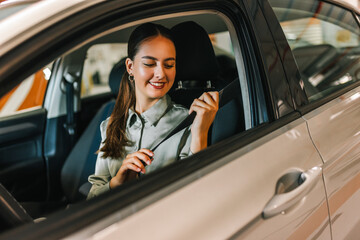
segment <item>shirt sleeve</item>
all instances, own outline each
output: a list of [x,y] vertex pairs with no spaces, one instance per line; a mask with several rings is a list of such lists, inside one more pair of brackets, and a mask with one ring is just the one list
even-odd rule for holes
[[[92,185],[92,186],[87,197],[87,199],[89,199],[99,195],[110,190],[109,181],[110,183],[111,177],[108,165],[108,160],[102,157],[102,152],[100,152],[97,157],[95,169],[95,173],[94,174],[89,176],[88,180]],[[101,144],[99,149],[101,149],[103,145],[103,142],[106,137],[105,135],[106,131],[107,120],[106,120],[101,123],[100,128],[102,140]]]
[[106,159],[102,158],[101,153],[99,153],[96,161],[95,174],[89,176],[88,180],[92,185],[92,186],[89,192],[87,199],[100,195],[105,192],[109,191],[110,189],[109,183],[111,179],[111,176],[108,167],[108,162]]

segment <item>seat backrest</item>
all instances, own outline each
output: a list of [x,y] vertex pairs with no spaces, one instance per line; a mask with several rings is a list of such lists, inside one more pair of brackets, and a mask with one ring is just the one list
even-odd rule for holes
[[[174,36],[176,51],[176,71],[175,88],[169,93],[173,101],[189,108],[194,99],[199,97],[204,91],[218,91],[225,87],[230,82],[221,78],[219,75],[220,70],[214,50],[207,32],[199,24],[191,22],[184,22],[174,26],[172,29]],[[212,127],[209,131],[209,143],[212,144],[224,139],[245,129],[243,109],[240,87],[237,83],[239,95],[233,97],[233,99],[219,110],[213,123]]]
[[169,94],[174,102],[181,104],[188,108],[189,108],[194,99],[199,97],[204,91],[208,91],[215,90],[222,86],[218,86],[221,82],[218,77],[219,69],[213,47],[207,33],[201,26],[194,22],[190,21],[188,22],[184,22],[174,26],[171,30],[172,30],[174,37],[176,49],[176,76],[174,85]]
[[[85,198],[87,194],[80,194],[79,189],[85,184],[86,191],[88,191],[86,183],[88,182],[88,176],[94,173],[97,156],[96,152],[99,148],[101,142],[100,123],[111,115],[112,112],[115,105],[115,99],[112,100],[104,104],[99,110],[95,116],[91,121],[66,159],[61,172],[61,181],[63,190],[66,197],[69,202],[75,202]],[[117,95],[121,79],[126,69],[125,64],[125,59],[123,59],[114,65],[109,77],[109,85],[115,98]]]
[[242,98],[239,79],[237,77],[233,86],[235,89],[232,91],[238,94],[237,95],[231,96],[231,100],[226,104],[220,108],[219,108],[213,123],[212,126],[209,142],[209,144],[213,144],[236,134],[245,130],[245,120],[244,115]]

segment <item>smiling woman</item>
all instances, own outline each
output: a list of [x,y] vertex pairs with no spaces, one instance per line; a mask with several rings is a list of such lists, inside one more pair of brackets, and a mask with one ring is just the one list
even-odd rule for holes
[[[219,98],[217,92],[205,93],[194,101],[189,111],[183,107],[172,103],[170,98],[167,94],[174,83],[176,71],[176,53],[174,41],[170,30],[160,25],[151,23],[145,23],[136,28],[130,36],[128,46],[128,57],[126,61],[126,71],[123,76],[113,113],[110,117],[101,123],[102,142],[96,163],[95,174],[90,176],[89,180],[92,185],[88,198],[96,196],[136,178],[140,173],[150,172],[174,162],[178,159],[186,157],[207,147],[207,139],[209,128],[215,117],[218,107]],[[160,140],[165,138],[166,134],[188,116],[188,112],[197,112],[197,116],[191,128],[186,128],[164,143],[165,147],[153,152],[149,149]]]

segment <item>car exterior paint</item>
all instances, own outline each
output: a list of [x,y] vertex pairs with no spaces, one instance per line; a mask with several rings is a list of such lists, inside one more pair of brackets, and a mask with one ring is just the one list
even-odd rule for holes
[[[242,148],[211,165],[207,169],[194,173],[196,180],[145,208],[138,207],[136,203],[131,206],[138,213],[122,219],[127,214],[121,211],[113,214],[112,218],[113,223],[103,230],[103,223],[97,223],[81,232],[69,237],[69,239],[88,238],[94,235],[98,239],[115,239],[119,237],[140,239],[150,235],[155,239],[218,239],[237,238],[260,239],[265,237],[269,239],[290,238],[298,239],[309,238],[316,236],[321,239],[330,239],[330,230],[326,204],[326,196],[321,176],[306,198],[285,211],[267,220],[261,219],[262,212],[268,201],[273,197],[277,180],[286,173],[296,170],[301,171],[310,169],[316,166],[322,166],[322,161],[312,143],[304,120],[300,119]],[[312,222],[319,214],[322,221]],[[139,225],[142,226],[141,231],[137,230]],[[301,146],[302,152],[296,150]],[[285,155],[283,149],[288,149]]]
[[[360,227],[360,210],[354,205],[360,201],[360,168],[359,164],[360,160],[360,124],[358,120],[360,116],[360,111],[359,107],[360,101],[360,88],[358,87],[323,106],[309,113],[304,116],[308,123],[311,136],[324,162],[324,178],[329,204],[329,210],[332,224],[332,228],[334,239],[353,239],[358,236]],[[354,219],[349,222],[348,219]]]
[[[253,42],[254,53],[263,62],[264,74],[261,76],[268,85],[265,91],[271,92],[271,103],[274,114],[274,124],[265,123],[217,146],[210,147],[208,151],[195,156],[194,161],[219,156],[218,159],[165,186],[130,203],[98,217],[95,212],[100,210],[95,205],[99,203],[105,208],[123,197],[118,191],[111,197],[106,195],[98,201],[91,201],[73,213],[67,211],[36,225],[20,228],[0,237],[5,238],[12,236],[33,237],[46,233],[71,239],[88,238],[92,239],[145,238],[151,237],[155,239],[278,239],[282,238],[299,239],[334,239],[355,238],[359,235],[360,209],[356,208],[360,200],[360,107],[360,88],[351,86],[347,93],[338,94],[326,103],[315,103],[302,109],[307,103],[303,98],[304,94],[296,81],[296,65],[282,32],[267,1],[260,0],[254,1],[228,1],[237,6],[248,16],[253,36],[257,40]],[[5,25],[0,24],[0,35],[5,37],[0,39],[0,57],[53,24],[104,1],[65,1],[65,3],[44,1],[35,8],[24,9],[25,15],[12,15]],[[303,173],[315,168],[320,169],[321,175],[315,176],[316,183],[306,190],[306,196],[285,210],[269,218],[264,218],[263,212],[268,203],[276,194],[278,180],[290,172]],[[51,9],[40,18],[27,21],[45,9]],[[279,92],[280,96],[275,93],[279,85],[283,86]],[[193,2],[189,1],[179,4],[183,7]],[[76,212],[82,224],[76,224]],[[242,139],[250,139],[240,144],[234,144]],[[86,214],[90,215],[89,224],[85,219]],[[232,144],[239,148],[229,150]],[[65,224],[69,218],[71,227]],[[223,154],[218,146],[224,147]],[[27,23],[21,26],[19,21]],[[219,1],[220,6],[226,1]],[[327,1],[334,4],[338,2]]]
[[102,1],[96,0],[89,1],[77,0],[72,1],[40,1],[32,6],[12,15],[6,19],[6,24],[1,24],[0,31],[1,36],[0,43],[2,47],[0,51],[0,56],[7,52],[30,37],[35,35],[41,31],[62,20],[67,17]]

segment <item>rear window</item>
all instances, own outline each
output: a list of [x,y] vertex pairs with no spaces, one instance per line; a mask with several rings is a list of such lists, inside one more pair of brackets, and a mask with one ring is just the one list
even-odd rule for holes
[[360,30],[355,18],[351,12],[345,9],[322,1],[304,0],[296,0],[290,5],[285,4],[284,1],[276,0],[269,0],[272,6],[287,39],[296,61],[303,81],[306,93],[310,102],[320,99],[360,79],[360,49],[359,40]]

